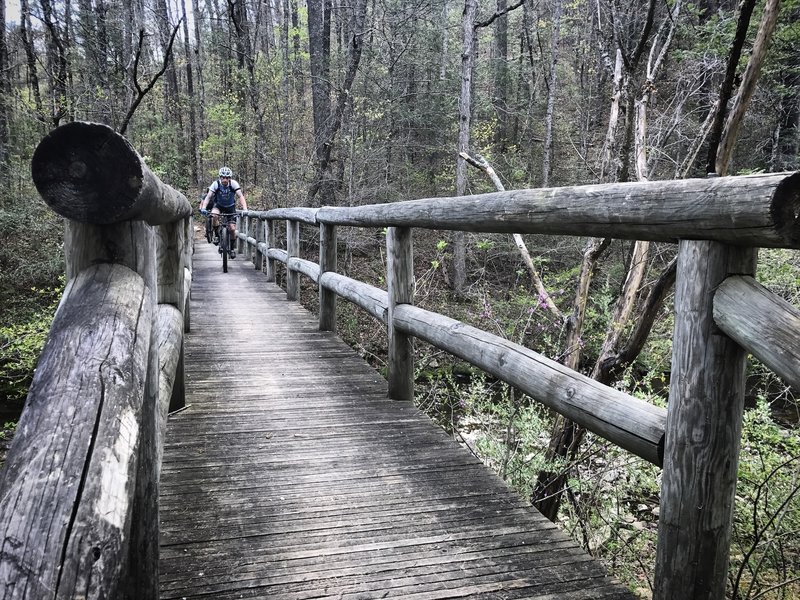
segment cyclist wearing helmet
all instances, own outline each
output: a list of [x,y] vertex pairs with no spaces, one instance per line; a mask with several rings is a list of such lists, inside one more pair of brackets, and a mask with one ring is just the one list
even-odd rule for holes
[[[209,186],[208,191],[200,206],[200,211],[204,216],[208,215],[207,205],[212,204],[211,214],[214,228],[218,227],[218,218],[214,215],[225,214],[234,214],[236,210],[236,198],[240,200],[242,210],[247,210],[246,199],[238,182],[232,179],[232,170],[228,167],[221,167],[219,171],[219,177]],[[231,221],[228,227],[231,234],[231,240],[236,240],[236,227],[235,222]],[[235,249],[230,248],[230,257],[235,259]]]

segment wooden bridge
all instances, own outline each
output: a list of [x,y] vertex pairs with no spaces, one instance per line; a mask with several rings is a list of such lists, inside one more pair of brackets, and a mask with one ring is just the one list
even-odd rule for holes
[[[387,598],[633,598],[571,541],[408,402],[387,399],[387,382],[334,334],[319,330],[318,321],[242,259],[229,264],[228,276],[222,274],[216,248],[204,242],[196,246],[192,296],[194,326],[185,343],[187,408],[169,419],[161,483],[161,598]],[[233,307],[229,319],[206,318],[213,306]]]
[[[430,199],[351,208],[289,209],[240,213],[236,268],[223,277],[212,248],[202,243],[192,255],[191,207],[182,195],[159,181],[125,140],[100,124],[71,123],[52,132],[36,149],[31,172],[41,196],[67,220],[65,238],[68,283],[37,370],[0,485],[0,598],[382,598],[622,598],[630,596],[548,523],[413,408],[413,338],[421,339],[468,361],[615,444],[663,468],[654,596],[657,600],[724,598],[743,408],[745,354],[751,352],[793,386],[800,384],[800,313],[753,280],[757,247],[800,248],[800,173],[502,192],[473,197]],[[614,390],[502,338],[414,306],[412,230],[417,227],[469,231],[601,236],[678,243],[672,372],[668,411]],[[387,227],[386,291],[337,273],[337,227]],[[388,329],[388,381],[384,382],[334,336],[338,297],[355,303]],[[320,290],[317,320],[297,306],[300,275],[310,278]],[[300,226],[319,231],[319,263],[299,258]],[[212,316],[218,304],[232,304],[230,320]],[[273,285],[277,268],[285,269],[286,293]]]

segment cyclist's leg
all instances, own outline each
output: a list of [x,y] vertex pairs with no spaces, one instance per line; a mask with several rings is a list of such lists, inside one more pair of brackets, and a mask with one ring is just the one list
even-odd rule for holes
[[[220,223],[219,216],[221,214],[219,208],[216,206],[214,206],[211,211],[212,226],[214,233],[214,237],[217,238],[216,244],[220,243],[219,242],[219,227]],[[221,253],[221,249],[217,250]]]
[[236,257],[236,224],[235,220],[231,220],[229,224],[229,237],[230,241],[229,245],[230,255],[231,259]]

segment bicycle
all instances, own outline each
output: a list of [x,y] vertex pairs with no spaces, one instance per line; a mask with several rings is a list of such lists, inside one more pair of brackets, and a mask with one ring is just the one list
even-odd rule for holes
[[230,237],[230,233],[228,226],[231,222],[235,222],[236,214],[225,213],[217,215],[218,219],[217,235],[219,240],[219,251],[222,255],[224,273],[228,273],[228,258],[235,258],[235,251]]
[[205,217],[205,237],[208,243],[212,243],[214,238],[214,232],[213,228],[211,214]]

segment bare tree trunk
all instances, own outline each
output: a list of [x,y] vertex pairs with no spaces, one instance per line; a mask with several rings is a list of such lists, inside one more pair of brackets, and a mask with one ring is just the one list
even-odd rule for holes
[[[165,122],[170,123],[181,122],[178,93],[177,75],[175,67],[174,60],[170,59],[167,64],[167,69],[165,75],[166,84],[164,90]],[[164,56],[167,56],[167,50],[171,36],[171,28],[169,15],[167,7],[166,0],[156,0],[155,5],[155,11],[156,12],[160,46]]]
[[729,54],[725,76],[721,85],[711,126],[707,159],[706,172],[711,173],[715,172],[717,161],[718,148],[721,137],[729,100],[732,96],[739,62],[746,39],[751,17],[755,6],[756,0],[743,0],[739,6],[740,11],[736,30]]
[[623,63],[621,50],[617,49],[614,67],[613,90],[607,131],[603,148],[600,171],[600,180],[616,180],[618,168],[612,165],[616,154],[616,138],[619,119],[621,101],[625,84],[623,73]]
[[197,99],[195,95],[193,78],[192,55],[189,38],[188,23],[186,8],[186,0],[181,0],[180,6],[182,11],[184,42],[184,48],[187,90],[189,109],[189,152],[191,159],[190,169],[192,182],[196,184],[200,184],[199,171],[199,161],[196,113]]
[[[195,42],[194,53],[195,60],[194,61],[197,86],[197,102],[196,106],[198,123],[197,133],[199,139],[205,139],[205,118],[204,114],[205,98],[204,73],[204,67],[205,63],[203,49],[203,39],[201,35],[200,19],[201,15],[198,0],[192,0],[192,9],[194,17],[194,38]],[[198,176],[202,178],[203,170],[202,156],[199,147],[197,151],[198,172]]]
[[[8,189],[11,181],[10,172],[10,157],[9,118],[10,107],[8,102],[10,87],[7,67],[8,59],[6,30],[3,26],[0,30],[0,182]],[[6,24],[6,13],[5,2],[0,4],[0,23]]]
[[[458,146],[459,156],[457,160],[456,175],[456,195],[461,196],[466,195],[467,183],[467,164],[460,152],[469,153],[472,102],[471,97],[475,58],[475,23],[477,12],[477,0],[465,0],[465,5],[463,13],[462,32],[463,36],[462,41],[461,87],[459,99],[459,127]],[[464,232],[456,232],[453,239],[454,250],[453,269],[453,282],[454,290],[457,295],[462,295],[465,289],[466,275],[466,245]]]
[[[497,125],[494,134],[494,143],[500,151],[504,151],[508,135],[508,117],[509,113],[508,100],[509,71],[508,66],[508,23],[506,18],[500,18],[495,21],[494,38],[495,59],[494,76],[494,91],[492,99],[492,104],[497,121]],[[497,0],[496,7],[499,14],[507,9],[507,0]]]
[[28,73],[28,77],[33,96],[36,113],[42,122],[46,122],[43,105],[38,75],[36,56],[32,39],[30,15],[30,8],[28,0],[21,0],[20,36],[24,47],[27,61]]
[[550,187],[550,182],[553,135],[553,126],[555,102],[557,93],[557,66],[560,36],[560,24],[563,8],[562,0],[553,0],[550,71],[548,83],[548,96],[545,120],[545,136],[542,169],[543,174],[542,187]]
[[[325,203],[335,204],[336,181],[331,171],[331,157],[334,143],[351,97],[351,91],[359,66],[363,48],[364,26],[366,18],[367,0],[355,0],[352,5],[350,20],[345,74],[337,99],[336,105],[331,110],[328,82],[329,71],[330,25],[320,22],[319,6],[320,0],[310,0],[309,5],[309,43],[312,67],[312,88],[315,140],[315,151],[317,159],[317,171],[315,180],[309,191],[308,200],[310,204],[321,191]],[[324,11],[328,12],[330,8],[327,2]],[[312,5],[315,9],[312,22]],[[315,57],[318,62],[315,67]]]
[[779,12],[780,0],[767,0],[758,32],[739,90],[725,124],[716,158],[716,165],[717,173],[721,175],[727,173],[736,140],[746,111],[760,75],[761,68],[767,53],[777,21]]
[[280,42],[282,66],[282,74],[281,83],[282,87],[283,117],[281,125],[281,154],[283,162],[283,196],[288,199],[290,191],[290,117],[291,91],[290,76],[291,70],[289,41],[290,7],[289,0],[282,0],[283,13],[282,17]]
[[67,61],[67,51],[59,25],[56,21],[53,8],[49,0],[40,0],[42,7],[44,23],[48,33],[48,62],[50,77],[51,105],[50,120],[53,127],[57,127],[62,119],[67,113],[68,106],[67,91],[68,68]]

